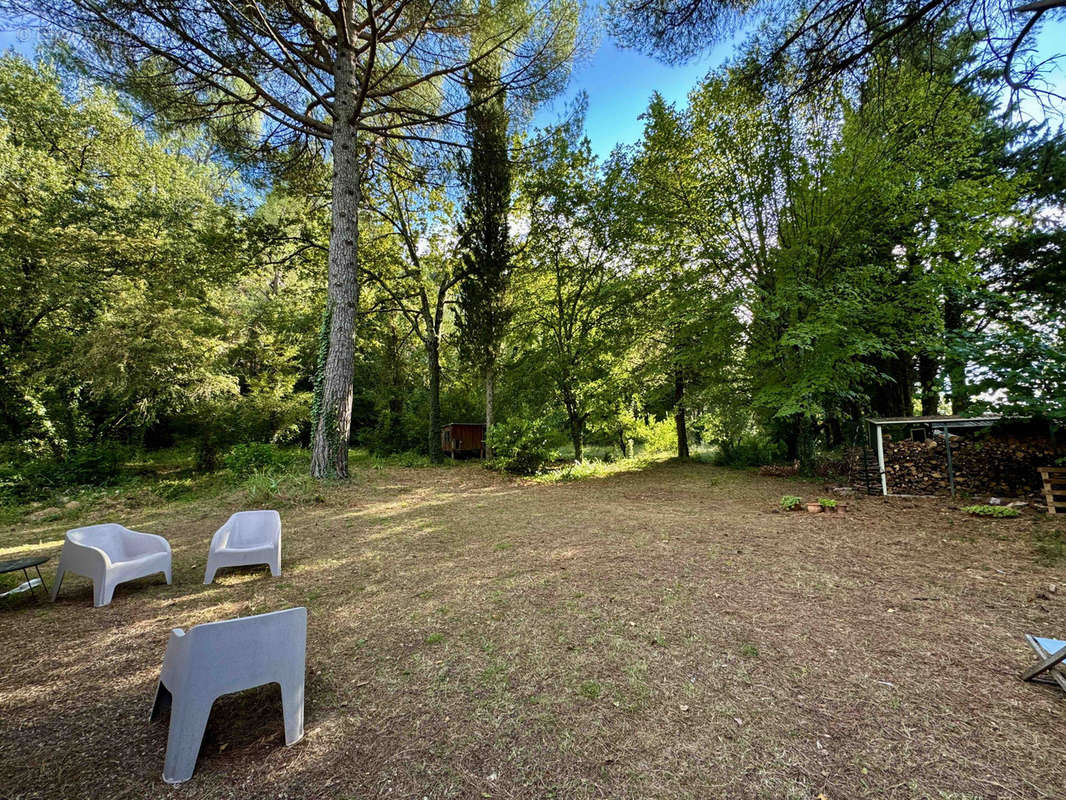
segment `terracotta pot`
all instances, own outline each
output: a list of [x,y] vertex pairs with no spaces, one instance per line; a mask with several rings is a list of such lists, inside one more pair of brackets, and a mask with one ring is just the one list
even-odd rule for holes
[[819,503],[815,502],[808,502],[806,505],[807,511],[811,513],[821,513],[823,509]]
[[837,505],[835,509],[836,513],[843,514],[846,512],[847,507],[847,503],[838,501]]

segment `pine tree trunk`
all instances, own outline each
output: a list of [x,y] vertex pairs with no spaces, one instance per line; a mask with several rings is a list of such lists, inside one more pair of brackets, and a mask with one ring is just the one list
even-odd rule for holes
[[674,404],[674,412],[677,435],[677,454],[679,459],[686,459],[690,458],[686,420],[686,410],[684,404],[685,383],[683,371],[678,365],[675,369]]
[[429,375],[429,385],[430,405],[428,439],[428,450],[431,460],[435,462],[442,462],[444,457],[441,440],[441,421],[440,388],[441,370],[439,354],[439,340],[431,334],[426,340],[426,350]]
[[311,474],[318,478],[333,476],[343,478],[348,477],[348,442],[350,429],[354,366],[354,333],[359,299],[358,252],[358,209],[360,193],[360,170],[357,140],[353,120],[357,88],[355,84],[355,54],[350,48],[340,47],[334,67],[336,95],[333,133],[332,228],[329,247],[328,270],[328,301],[331,317],[328,352],[323,373],[322,398],[312,444]]
[[493,458],[493,453],[488,438],[494,423],[494,404],[495,382],[495,365],[490,361],[485,372],[485,429],[484,450],[486,458]]

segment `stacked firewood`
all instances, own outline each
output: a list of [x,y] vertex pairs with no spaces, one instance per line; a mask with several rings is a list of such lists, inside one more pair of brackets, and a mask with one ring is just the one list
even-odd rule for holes
[[[955,487],[958,492],[973,495],[1001,495],[1005,497],[1018,497],[1039,494],[1042,486],[1038,468],[1052,463],[1064,453],[1062,446],[1056,448],[1048,439],[974,438],[953,435],[951,441]],[[949,490],[949,484],[945,444],[942,436],[936,436],[925,442],[907,441],[892,442],[886,438],[884,444],[885,466],[889,492],[899,494],[943,494]]]
[[760,467],[759,472],[760,476],[775,477],[793,477],[797,475],[799,470],[798,462],[788,465],[774,464],[776,465],[767,465]]

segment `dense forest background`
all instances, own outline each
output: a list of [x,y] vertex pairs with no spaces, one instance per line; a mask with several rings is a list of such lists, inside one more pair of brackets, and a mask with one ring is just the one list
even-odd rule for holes
[[[862,442],[862,417],[995,411],[1055,422],[1066,418],[1066,133],[1020,115],[999,74],[979,60],[980,36],[947,16],[896,37],[856,67],[810,90],[795,70],[755,70],[771,33],[757,33],[730,65],[710,71],[681,107],[650,98],[642,140],[597,159],[584,135],[581,100],[558,125],[532,128],[532,113],[549,91],[519,110],[486,88],[501,72],[465,74],[472,98],[454,143],[366,139],[358,240],[361,285],[354,337],[351,444],[372,453],[440,457],[440,424],[485,419],[488,392],[496,464],[527,472],[554,458],[661,450],[688,457],[698,449],[727,464],[790,460],[809,468],[818,454]],[[23,500],[62,482],[107,482],[133,454],[183,447],[198,469],[270,467],[311,443],[331,322],[326,292],[331,223],[331,151],[290,145],[248,155],[233,144],[249,120],[218,126],[150,113],[143,97],[96,81],[63,48],[43,48],[33,61],[10,52],[0,59],[0,481],[6,499]]]

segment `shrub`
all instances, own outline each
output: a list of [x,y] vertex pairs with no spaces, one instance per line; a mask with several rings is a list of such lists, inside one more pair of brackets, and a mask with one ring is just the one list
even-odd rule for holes
[[114,445],[89,445],[71,451],[59,466],[62,480],[68,485],[88,485],[103,486],[111,484],[118,477],[124,460],[121,449]]
[[527,475],[534,475],[548,462],[552,459],[552,449],[549,444],[551,431],[543,421],[516,420],[511,422],[494,424],[489,435],[489,442],[494,453],[494,459],[492,465],[516,474]]
[[736,442],[720,440],[716,442],[718,449],[713,462],[717,466],[748,467],[760,466],[780,460],[784,453],[782,446],[761,433],[746,433]]
[[223,465],[236,478],[243,479],[255,473],[270,474],[280,472],[291,465],[291,457],[275,445],[259,443],[238,444],[232,447],[223,459]]
[[65,458],[32,460],[19,465],[6,465],[0,472],[0,500],[6,503],[24,502],[44,497],[57,490],[77,486],[106,486],[114,484],[119,477],[124,461],[123,449],[115,445],[86,445],[70,451]]
[[800,507],[802,503],[802,499],[798,496],[786,495],[780,499],[780,507],[784,510],[789,511]]
[[678,445],[676,424],[673,418],[668,418],[661,420],[652,420],[649,425],[638,421],[633,437],[636,443],[642,445],[643,452],[650,454],[664,452],[676,453]]
[[1017,509],[1006,506],[980,505],[971,505],[973,506],[964,507],[963,510],[973,515],[997,518],[1014,518],[1020,516],[1020,513]]

